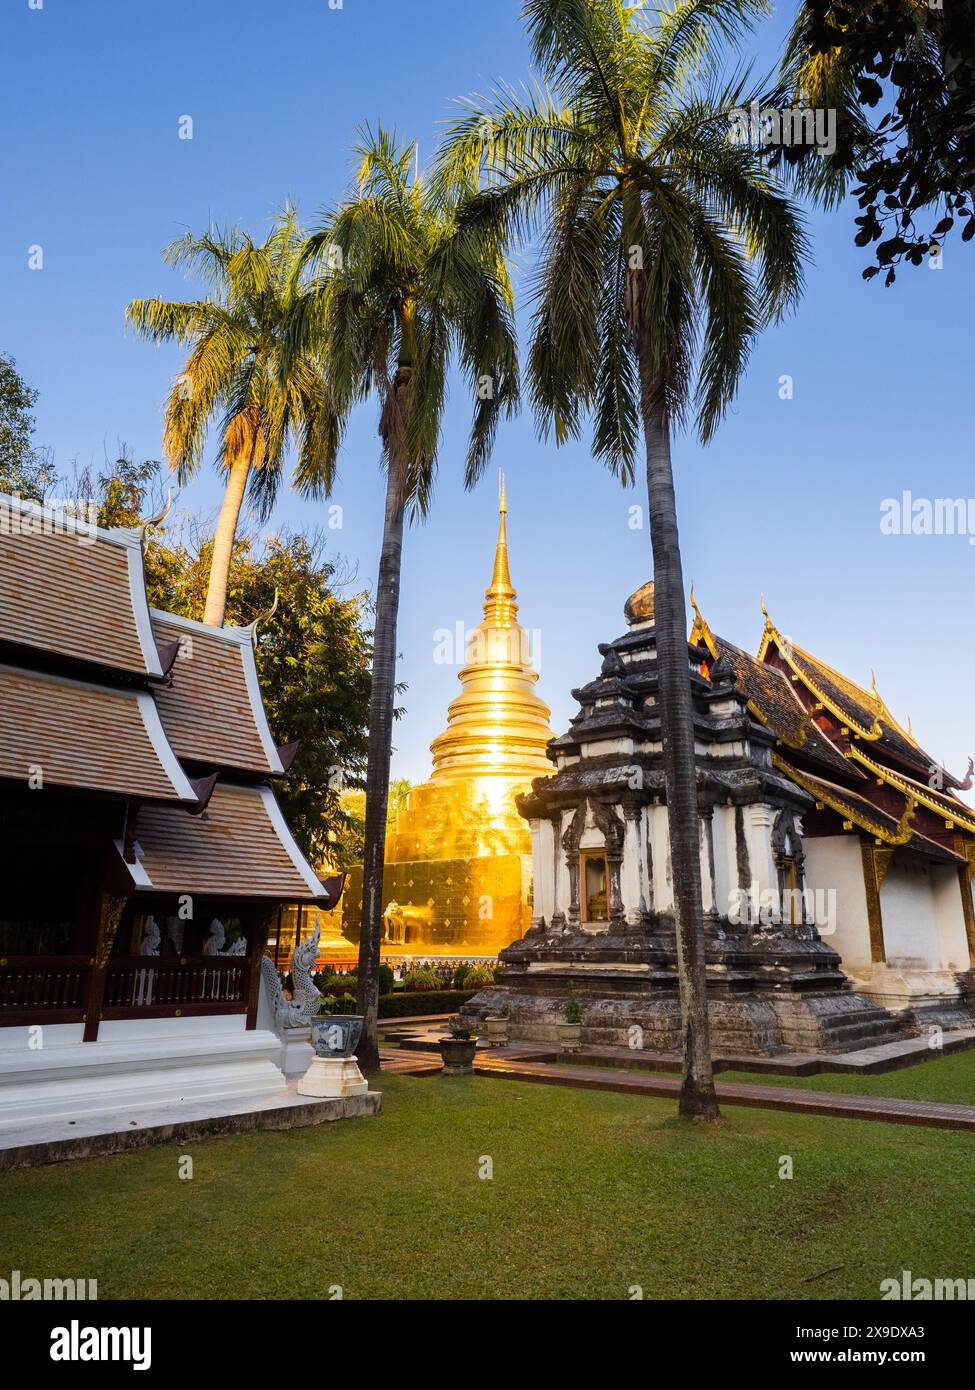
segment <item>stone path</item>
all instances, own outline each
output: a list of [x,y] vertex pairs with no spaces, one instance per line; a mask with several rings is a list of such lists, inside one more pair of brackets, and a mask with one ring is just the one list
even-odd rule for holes
[[[975,1132],[975,1106],[823,1092],[786,1087],[717,1081],[716,1087],[721,1104],[782,1110],[792,1112],[960,1130]],[[514,1049],[504,1048],[478,1054],[473,1065],[477,1074],[517,1081],[601,1090],[675,1100],[680,1088],[678,1077],[641,1074],[628,1070],[539,1062],[512,1054]],[[385,1048],[380,1050],[383,1069],[409,1075],[433,1075],[440,1070],[439,1059],[427,1051],[412,1052],[402,1048]]]

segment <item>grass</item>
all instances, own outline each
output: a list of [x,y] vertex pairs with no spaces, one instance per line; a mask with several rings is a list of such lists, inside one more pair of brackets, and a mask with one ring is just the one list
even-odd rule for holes
[[[383,1077],[384,1112],[378,1119],[172,1145],[0,1175],[0,1268],[43,1277],[97,1277],[99,1298],[322,1298],[339,1285],[345,1298],[626,1299],[637,1284],[646,1298],[878,1298],[880,1280],[908,1268],[925,1277],[975,1275],[975,1231],[970,1216],[975,1157],[970,1137],[952,1132],[738,1109],[713,1128],[678,1121],[670,1101],[478,1078]],[[193,1180],[179,1180],[179,1159],[185,1151],[194,1158]],[[791,1156],[794,1177],[779,1178],[782,1156]],[[493,1178],[478,1178],[486,1156],[493,1162]]]
[[[739,1070],[722,1071],[716,1074],[716,1082],[740,1082],[841,1093],[970,1105],[975,1105],[975,1049],[940,1057],[934,1054],[931,1059],[906,1068],[875,1075],[858,1075],[823,1073],[802,1077],[785,1076]],[[670,1073],[654,1072],[661,1075],[674,1075]]]

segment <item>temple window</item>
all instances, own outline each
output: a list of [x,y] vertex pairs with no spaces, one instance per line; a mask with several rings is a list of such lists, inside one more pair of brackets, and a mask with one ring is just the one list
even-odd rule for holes
[[581,876],[583,888],[584,920],[590,922],[608,922],[608,893],[607,866],[605,854],[602,850],[586,850],[581,852]]
[[802,925],[802,913],[798,870],[795,857],[791,855],[784,855],[781,860],[781,879],[783,900],[781,910],[783,924],[795,926]]

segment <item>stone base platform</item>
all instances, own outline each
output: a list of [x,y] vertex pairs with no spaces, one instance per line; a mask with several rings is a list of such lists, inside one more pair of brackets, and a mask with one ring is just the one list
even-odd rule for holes
[[71,1120],[61,1119],[27,1125],[0,1133],[0,1170],[24,1167],[98,1155],[112,1154],[166,1142],[188,1143],[210,1137],[307,1126],[381,1113],[382,1093],[375,1091],[340,1098],[312,1099],[297,1093],[297,1082],[290,1079],[283,1093],[274,1096],[229,1098],[223,1103],[212,1101],[202,1104],[156,1105],[139,1110],[119,1111]]
[[[679,1052],[683,1049],[674,932],[660,923],[652,929],[568,930],[561,933],[534,930],[501,953],[507,968],[502,983],[482,990],[460,1010],[463,1021],[478,1024],[491,1013],[508,1010],[508,1035],[512,1042],[556,1043],[570,989],[581,1003],[583,1047],[625,1047],[654,1052]],[[853,991],[840,968],[840,957],[809,929],[780,929],[758,932],[726,931],[718,927],[706,934],[707,987],[712,1052],[748,1056],[772,1056],[785,1053],[841,1053],[896,1041],[912,1030],[912,1023]]]

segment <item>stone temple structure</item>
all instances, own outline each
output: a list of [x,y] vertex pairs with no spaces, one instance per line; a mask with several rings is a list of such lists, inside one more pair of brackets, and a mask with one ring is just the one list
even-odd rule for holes
[[[689,643],[698,772],[701,859],[712,1045],[724,1054],[843,1051],[892,1040],[919,1019],[916,1008],[892,1013],[890,995],[855,991],[832,939],[852,940],[854,921],[866,920],[854,882],[809,881],[808,866],[835,863],[803,835],[807,818],[816,836],[848,837],[857,864],[871,865],[867,896],[879,912],[874,850],[887,867],[895,846],[911,873],[920,861],[936,869],[946,914],[946,971],[934,972],[940,997],[915,982],[915,1003],[949,1026],[972,1019],[965,1006],[969,953],[964,924],[971,919],[971,872],[952,834],[966,818],[962,803],[949,795],[933,802],[950,828],[935,838],[911,824],[911,795],[902,809],[871,807],[865,796],[835,786],[842,772],[854,777],[841,745],[852,733],[840,715],[825,717],[821,701],[803,699],[782,669],[714,639],[701,618]],[[583,1006],[583,1043],[677,1050],[681,1041],[666,796],[657,691],[653,585],[649,582],[626,602],[626,633],[599,648],[603,663],[598,677],[573,693],[581,711],[548,751],[557,771],[518,799],[533,834],[534,914],[526,935],[501,953],[507,967],[503,984],[481,991],[463,1011],[474,1021],[507,1007],[511,1039],[553,1041],[571,988]],[[906,915],[903,898],[895,902],[898,922]],[[874,965],[884,945],[874,941]]]
[[[414,787],[387,838],[384,883],[385,935],[383,954],[388,957],[493,957],[527,930],[531,919],[531,834],[515,802],[518,794],[552,771],[545,750],[552,737],[549,708],[536,692],[538,673],[532,666],[529,636],[518,620],[517,595],[510,576],[506,524],[507,502],[502,478],[499,529],[490,583],[485,594],[482,622],[467,636],[459,693],[449,706],[446,729],[431,743],[433,766],[429,780]],[[353,868],[344,897],[342,927],[345,937],[358,942],[361,913],[361,868]]]

